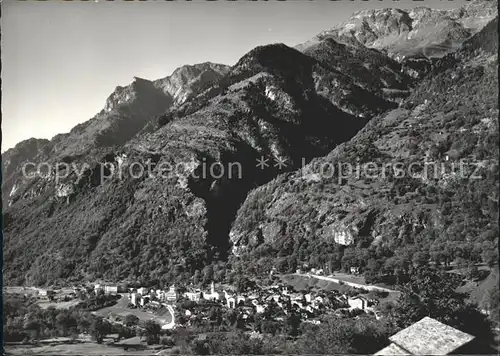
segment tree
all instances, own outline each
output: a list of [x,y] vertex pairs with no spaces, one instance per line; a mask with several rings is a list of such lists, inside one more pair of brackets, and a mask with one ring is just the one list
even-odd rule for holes
[[288,317],[286,320],[286,327],[288,335],[293,336],[297,336],[299,332],[299,330],[301,323],[301,318],[300,314],[296,312],[292,312]]
[[57,328],[59,329],[64,336],[68,335],[68,331],[71,329],[76,329],[77,325],[77,322],[67,310],[62,310],[56,317]]
[[426,251],[417,251],[413,256],[412,261],[413,265],[415,268],[419,268],[427,265],[430,259],[430,254]]
[[106,321],[105,321],[101,318],[97,318],[95,319],[94,319],[90,326],[90,333],[93,339],[98,343],[102,343],[103,339],[106,335],[110,333],[111,329],[111,325]]
[[389,324],[368,318],[350,319],[341,319],[334,317],[328,317],[325,321],[319,325],[313,325],[304,323],[302,329],[302,334],[297,340],[296,346],[294,351],[298,354],[372,354],[381,349],[386,345],[387,339],[394,331]]
[[125,316],[124,321],[123,321],[126,326],[129,327],[135,326],[139,324],[139,318],[136,316],[132,314],[129,314]]
[[204,284],[208,284],[213,281],[214,275],[213,265],[207,265],[203,270],[203,282]]
[[498,247],[494,246],[494,244],[490,243],[486,242],[488,243],[483,244],[487,246],[487,248],[483,248],[482,257],[483,262],[487,264],[488,266],[492,267],[498,263]]
[[193,282],[196,286],[197,285],[201,282],[201,272],[197,269],[194,274],[193,277]]
[[485,340],[491,338],[491,326],[484,316],[479,311],[474,304],[469,304],[466,300],[467,294],[455,291],[461,285],[462,278],[458,275],[435,270],[428,268],[423,268],[418,270],[410,276],[410,280],[403,288],[403,292],[395,309],[393,315],[397,325],[403,329],[427,316],[435,319],[453,327],[481,338]]
[[42,325],[39,320],[33,319],[31,319],[24,322],[23,328],[28,331],[32,331],[34,334],[34,338],[37,339],[38,339],[39,335]]
[[255,282],[251,280],[244,276],[239,275],[237,278],[236,285],[238,292],[244,292],[251,288],[252,288],[255,286]]
[[160,340],[161,328],[161,327],[158,323],[153,320],[149,320],[144,323],[144,325],[145,333],[148,345],[149,344],[158,344]]

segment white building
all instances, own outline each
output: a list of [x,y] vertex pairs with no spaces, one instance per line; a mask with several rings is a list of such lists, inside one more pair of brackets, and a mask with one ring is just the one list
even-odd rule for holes
[[118,287],[116,286],[105,286],[104,288],[104,292],[107,294],[114,294],[118,293]]
[[137,289],[137,293],[139,293],[141,295],[147,295],[148,293],[148,292],[147,288],[142,287]]
[[175,289],[175,285],[171,285],[173,286],[170,286],[169,291],[165,292],[165,300],[168,302],[175,302],[177,299],[177,293]]
[[131,293],[130,299],[132,304],[135,305],[137,305],[138,299],[140,299],[140,295],[137,293]]
[[228,297],[227,299],[226,297],[227,308],[232,309],[236,307],[236,299],[233,297]]
[[350,272],[351,274],[355,274],[355,275],[359,274],[359,267],[350,267]]
[[221,299],[221,295],[219,292],[215,291],[215,286],[213,281],[211,284],[211,288],[210,293],[203,293],[203,298],[207,300],[219,300]]
[[193,292],[187,292],[183,295],[187,298],[192,301],[197,302],[201,299],[200,296],[201,292],[197,291]]
[[256,300],[252,300],[251,303],[255,306],[256,310],[256,313],[259,314],[264,312],[267,305],[263,304],[265,305],[258,304],[260,303]]
[[368,306],[368,300],[365,298],[361,296],[354,296],[356,297],[349,298],[348,301],[347,300],[350,309],[359,309],[364,311],[367,310]]

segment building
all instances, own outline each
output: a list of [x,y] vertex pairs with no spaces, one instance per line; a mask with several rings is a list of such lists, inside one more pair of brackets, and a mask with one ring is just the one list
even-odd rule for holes
[[231,297],[226,298],[227,308],[232,309],[234,309],[236,306],[236,300],[235,298],[231,296]]
[[162,290],[156,290],[155,295],[158,301],[159,300],[161,302],[165,302],[166,300],[166,292]]
[[364,311],[368,308],[369,304],[369,303],[368,299],[361,296],[354,296],[356,297],[348,298],[347,302],[349,306],[350,309],[359,309]]
[[165,291],[164,297],[167,302],[175,302],[177,299],[177,293],[175,289],[175,285],[172,285],[166,293]]
[[118,286],[105,286],[104,288],[104,292],[107,294],[117,294],[119,290]]
[[187,292],[183,295],[187,298],[192,301],[197,302],[201,299],[200,296],[201,292],[200,291],[197,291],[193,292]]
[[130,299],[132,304],[135,306],[136,306],[141,297],[142,296],[138,293],[131,293]]
[[350,273],[353,274],[358,275],[359,273],[359,267],[350,267]]
[[475,353],[467,348],[475,337],[428,317],[424,317],[423,319],[404,329],[389,338],[391,344],[378,352],[374,355],[447,355],[451,353],[456,354],[464,354]]
[[264,313],[265,309],[267,305],[262,305],[256,300],[252,300],[251,303],[255,306],[255,310],[257,314]]
[[213,281],[211,284],[211,288],[210,293],[203,293],[203,297],[204,299],[213,301],[214,300],[220,300],[221,298],[221,294],[215,290],[215,286]]
[[143,307],[150,302],[150,297],[148,296],[141,296],[140,301],[139,299],[139,304]]
[[148,292],[147,288],[142,287],[137,289],[137,293],[139,293],[141,295],[147,295],[148,293]]

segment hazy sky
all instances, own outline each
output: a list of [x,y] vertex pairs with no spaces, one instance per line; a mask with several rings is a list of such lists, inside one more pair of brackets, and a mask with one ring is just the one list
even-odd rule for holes
[[106,99],[116,86],[129,84],[135,76],[151,79],[157,79],[168,75],[181,65],[210,61],[233,65],[246,52],[259,45],[280,42],[294,46],[347,19],[352,12],[363,9],[389,7],[408,8],[418,6],[453,8],[464,4],[466,0],[395,1],[391,0],[319,1],[251,2],[242,0],[235,2],[184,1],[112,2],[51,1],[47,2],[3,0],[1,21],[2,31],[2,152],[29,137],[50,138],[59,133],[67,132],[78,123],[88,120],[103,108]]

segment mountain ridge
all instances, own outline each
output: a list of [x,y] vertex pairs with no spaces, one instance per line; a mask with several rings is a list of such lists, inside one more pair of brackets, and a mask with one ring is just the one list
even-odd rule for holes
[[418,7],[408,10],[388,8],[369,10],[363,10],[356,12],[345,22],[321,33],[303,44],[299,44],[296,48],[300,50],[304,50],[326,38],[332,38],[350,45],[361,45],[386,51],[390,57],[400,61],[408,57],[423,55],[429,58],[442,56],[447,53],[456,49],[461,42],[480,30],[485,25],[495,17],[497,12],[497,1],[479,0],[467,4],[457,9],[446,10]]
[[[125,143],[142,129],[148,120],[163,113],[172,106],[179,105],[191,95],[196,94],[200,87],[204,86],[208,81],[214,81],[223,75],[228,66],[207,62],[185,66],[191,71],[196,71],[196,76],[190,78],[189,73],[184,73],[184,80],[178,80],[177,76],[183,72],[183,67],[177,68],[170,76],[154,81],[137,77],[127,86],[117,86],[113,92],[107,98],[103,109],[89,120],[76,125],[67,133],[56,134],[51,140],[43,140],[45,149],[29,154],[24,161],[35,158],[39,161],[49,161],[57,159],[71,159],[68,157],[78,157],[99,147],[104,149]],[[6,204],[5,192],[12,189],[10,177],[12,173],[8,167],[3,166],[4,178],[2,201]],[[8,149],[2,155],[2,161],[12,162],[11,156],[25,145],[29,145],[32,140],[39,140],[32,138],[17,143],[18,150]],[[161,85],[169,81],[173,81],[168,89],[175,92],[172,94]],[[199,76],[207,70],[211,70],[208,78]]]

